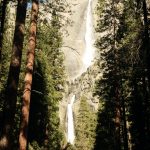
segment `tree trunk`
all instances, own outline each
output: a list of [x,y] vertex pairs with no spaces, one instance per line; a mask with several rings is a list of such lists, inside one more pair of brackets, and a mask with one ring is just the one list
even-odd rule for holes
[[[0,0],[0,84],[2,84],[2,79],[1,75],[2,77],[1,71],[2,73],[2,44],[3,40],[4,28],[4,24],[6,13],[7,0],[3,0],[3,1]],[[0,111],[0,127],[2,126],[2,114]],[[1,130],[3,129],[0,128],[0,132],[1,134]],[[0,93],[0,97],[1,95],[3,93]]]
[[143,101],[140,95],[140,92],[138,88],[138,78],[137,80],[135,76],[133,80],[133,96],[134,98],[132,104],[133,102],[132,106],[133,104],[132,108],[133,114],[132,118],[133,118],[132,122],[132,126],[133,132],[132,130],[133,135],[132,133],[132,138],[134,142],[133,149],[138,150],[145,150],[145,128],[144,130],[145,126],[144,109],[143,105]]
[[27,55],[27,63],[26,70],[25,81],[25,85],[23,95],[23,100],[22,113],[21,124],[19,138],[19,150],[26,150],[27,146],[27,136],[29,120],[29,116],[30,102],[31,94],[32,78],[33,74],[34,58],[36,42],[36,36],[37,26],[37,22],[39,6],[38,0],[32,0],[32,9],[30,29],[29,33],[30,33],[29,39],[29,43]]
[[2,137],[0,141],[0,149],[10,149],[11,141],[10,137],[12,133],[12,128],[14,120],[16,106],[17,96],[17,91],[19,79],[19,76],[21,64],[22,51],[24,38],[24,30],[26,14],[27,0],[18,0],[17,13],[16,18],[16,22],[14,36],[13,46],[11,59],[8,77],[5,96],[5,101],[3,115],[3,122],[2,133]]
[[150,103],[150,92],[149,94],[150,88],[150,40],[149,29],[148,16],[147,5],[146,0],[143,0],[143,5],[142,9],[143,8],[144,24],[145,29],[143,30],[145,31],[144,34],[143,44],[145,57],[144,58],[145,64],[146,70],[143,71],[146,71],[145,79],[146,77],[148,80],[148,85],[146,85],[146,81],[144,78],[145,82],[144,80],[145,86],[145,91],[146,89],[145,93],[147,90],[147,96],[145,98],[145,111],[146,115],[145,113],[146,125],[146,129],[147,131],[146,132],[148,136],[150,132],[150,118],[149,120],[150,115],[149,111]]
[[127,127],[126,114],[126,110],[124,97],[122,95],[122,109],[123,117],[122,115],[123,121],[123,132],[124,146],[124,150],[128,150],[128,134]]
[[116,106],[115,104],[116,109],[114,110],[116,110],[115,119],[115,148],[116,150],[120,150],[121,148],[121,144],[120,137],[121,139],[120,135],[120,131],[121,117],[121,109],[119,108],[121,108],[120,104],[119,91],[117,83],[116,86],[115,93],[115,97],[116,103],[115,101]]
[[115,102],[115,150],[120,150],[121,148],[120,132],[121,116],[121,111],[120,100],[119,85],[118,72],[119,74],[118,62],[118,58],[117,53],[118,53],[116,45],[116,32],[117,30],[116,25],[117,27],[116,18],[116,8],[115,4],[116,4],[114,0],[112,2],[112,13],[113,19],[112,17],[113,21],[113,43],[112,47],[114,55],[114,62],[115,66],[114,71],[114,75],[115,79],[114,84],[115,92],[114,90]]

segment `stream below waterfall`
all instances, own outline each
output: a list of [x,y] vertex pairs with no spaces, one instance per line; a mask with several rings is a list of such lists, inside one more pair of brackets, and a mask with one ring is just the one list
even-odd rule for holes
[[[88,4],[87,6],[86,13],[85,32],[85,37],[84,35],[85,41],[85,48],[84,53],[82,57],[83,66],[81,67],[83,68],[82,71],[78,77],[79,77],[83,74],[82,73],[86,72],[87,68],[92,65],[92,62],[94,58],[94,55],[95,49],[93,45],[94,44],[93,27],[92,6],[92,0],[88,0]],[[76,96],[74,95],[77,93],[73,92],[75,93],[71,93],[72,97],[69,100],[67,107],[67,142],[71,144],[74,144],[75,134],[74,124],[73,109],[73,104],[75,101]]]

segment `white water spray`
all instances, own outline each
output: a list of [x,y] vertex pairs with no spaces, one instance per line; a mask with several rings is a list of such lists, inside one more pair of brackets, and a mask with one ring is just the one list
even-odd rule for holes
[[88,5],[87,11],[86,22],[86,26],[85,41],[85,47],[86,45],[85,51],[83,57],[84,69],[86,70],[92,63],[93,58],[94,60],[94,53],[95,49],[93,45],[94,43],[93,29],[92,14],[92,5],[91,7],[92,0],[89,0]]
[[75,136],[74,132],[74,128],[73,113],[73,109],[72,111],[73,104],[75,100],[75,95],[73,95],[69,104],[68,103],[67,111],[68,125],[68,131],[67,129],[68,135],[68,140],[67,138],[68,143],[73,144],[74,142]]

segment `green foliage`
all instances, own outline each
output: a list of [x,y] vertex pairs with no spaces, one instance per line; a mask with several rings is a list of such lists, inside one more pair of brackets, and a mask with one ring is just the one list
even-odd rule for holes
[[87,102],[87,101],[86,97],[82,96],[80,102],[80,106],[78,114],[75,118],[75,132],[76,136],[75,143],[75,149],[77,150],[81,150],[81,149],[85,150],[89,150],[93,149],[94,144],[95,140],[95,136],[96,122],[96,113],[95,113]]
[[[116,1],[99,1],[98,8],[97,12],[100,17],[98,21],[97,31],[100,36],[97,42],[97,48],[100,50],[101,56],[100,60],[104,60],[103,61],[101,68],[103,72],[103,76],[97,83],[96,87],[95,92],[100,98],[100,108],[98,117],[97,134],[95,146],[95,150],[98,149],[114,150],[119,149],[123,149],[127,150],[129,146],[135,149],[143,149],[148,150],[149,146],[148,141],[150,140],[147,135],[148,130],[143,129],[146,127],[149,127],[149,122],[146,118],[150,115],[149,108],[148,104],[150,95],[148,90],[150,81],[148,75],[149,77],[149,73],[145,70],[150,70],[147,66],[146,60],[150,55],[146,56],[147,47],[149,47],[149,36],[146,32],[146,28],[142,21],[143,21],[144,4],[140,0],[139,2],[135,1],[128,0],[126,1],[118,1],[116,4]],[[117,112],[118,109],[120,112],[119,124],[116,124]],[[116,137],[120,137],[119,144],[117,141]],[[145,38],[147,38],[147,45],[145,42]],[[143,117],[145,113],[147,115],[144,117]]]
[[37,142],[31,142],[33,143],[29,144],[29,150],[36,150],[34,149],[38,150],[42,150],[41,149],[38,144]]
[[59,128],[59,116],[58,112],[59,108],[59,102],[62,98],[62,92],[63,88],[64,78],[63,56],[61,51],[60,50],[61,44],[62,38],[61,40],[61,35],[59,31],[59,21],[57,17],[58,16],[52,16],[54,17],[51,23],[51,25],[47,24],[40,26],[42,25],[39,26],[37,43],[39,44],[37,46],[35,68],[33,79],[32,93],[31,104],[30,116],[29,135],[29,142],[31,142],[36,141],[41,149],[43,148],[48,149],[59,150],[60,148],[60,144],[62,139],[62,135]]
[[[34,150],[46,150],[59,150],[61,141],[63,137],[59,125],[59,101],[62,100],[62,93],[64,89],[64,76],[63,55],[60,49],[62,45],[62,35],[60,32],[60,28],[62,25],[60,21],[61,12],[65,11],[64,3],[57,1],[46,2],[49,7],[49,13],[51,13],[52,18],[50,23],[42,21],[38,24],[37,43],[35,55],[35,62],[32,87],[31,98],[30,112],[28,140],[29,144],[29,149]],[[14,14],[10,16],[9,9],[6,14],[7,14],[6,18],[4,38],[3,42],[2,61],[0,68],[1,69],[0,76],[0,123],[0,127],[2,122],[1,119],[4,100],[4,93],[6,81],[7,81],[10,62],[10,56],[12,47],[15,17]],[[28,28],[25,33],[26,34],[23,53],[22,58],[22,64],[20,72],[20,76],[18,92],[18,100],[16,106],[16,114],[14,119],[15,121],[13,129],[13,133],[12,140],[15,145],[13,145],[13,149],[18,149],[18,140],[20,121],[21,105],[22,101],[21,101],[24,83],[24,79],[26,59],[26,53],[28,45]],[[26,23],[28,27],[29,23],[27,19]],[[43,13],[47,13],[46,11]]]
[[76,150],[74,146],[72,145],[67,145],[67,150]]
[[3,41],[2,55],[2,59],[0,65],[0,127],[2,122],[1,120],[4,101],[5,97],[4,99],[5,88],[7,80],[9,68],[10,62],[11,53],[13,37],[14,27],[14,22],[15,18],[14,14],[10,12],[10,8],[8,7],[7,6],[6,13],[4,29],[3,39],[2,43]]

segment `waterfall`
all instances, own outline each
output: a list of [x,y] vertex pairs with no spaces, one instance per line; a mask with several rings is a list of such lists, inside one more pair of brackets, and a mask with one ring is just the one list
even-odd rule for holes
[[73,113],[73,109],[72,111],[73,104],[75,100],[75,95],[73,95],[71,99],[69,105],[68,103],[67,111],[68,125],[68,131],[67,129],[68,133],[68,140],[67,138],[68,143],[73,144],[75,137],[74,132],[74,128]]
[[85,51],[82,59],[83,59],[84,70],[86,71],[86,70],[92,63],[93,58],[94,60],[94,53],[95,49],[93,45],[94,43],[93,29],[92,14],[92,8],[91,6],[92,0],[89,0],[87,9],[86,20],[86,26],[85,41]]
[[[86,18],[86,24],[85,41],[85,45],[86,47],[82,58],[83,64],[83,69],[80,75],[87,70],[87,69],[92,63],[93,58],[94,60],[94,52],[95,50],[93,45],[94,41],[93,30],[92,13],[92,8],[91,6],[92,0],[89,0],[88,2]],[[74,101],[75,101],[75,95],[73,95],[70,102],[67,107],[67,115],[68,121],[67,119],[68,124],[67,133],[68,133],[67,137],[68,139],[67,138],[68,143],[73,144],[74,142],[75,137],[74,128],[73,111],[72,109]]]

